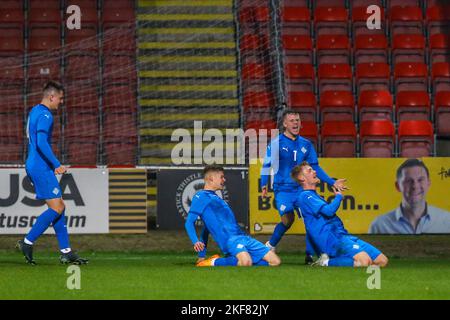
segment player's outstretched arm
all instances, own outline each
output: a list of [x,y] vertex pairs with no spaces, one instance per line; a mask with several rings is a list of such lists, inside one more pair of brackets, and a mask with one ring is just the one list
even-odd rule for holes
[[37,134],[37,146],[43,156],[52,164],[55,169],[60,167],[61,165],[60,163],[54,154],[48,142],[48,136],[46,132],[40,131]]
[[206,256],[207,252],[207,248],[210,231],[205,227],[207,226],[203,226],[200,237],[200,241],[204,244],[204,249],[199,252],[198,253],[198,258],[197,262],[200,261],[202,261]]
[[188,235],[191,241],[194,246],[194,251],[198,252],[202,251],[205,247],[203,243],[198,239],[195,228],[195,221],[197,220],[198,216],[198,215],[191,212],[189,212],[185,224],[185,228]]

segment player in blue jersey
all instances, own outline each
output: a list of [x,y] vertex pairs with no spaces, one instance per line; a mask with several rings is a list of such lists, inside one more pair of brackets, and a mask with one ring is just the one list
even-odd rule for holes
[[[203,190],[197,192],[193,198],[190,209],[185,224],[185,228],[196,252],[201,252],[206,249],[205,245],[208,233],[210,233],[222,252],[226,256],[221,258],[217,255],[197,263],[197,266],[250,266],[254,265],[263,266],[278,266],[280,263],[280,258],[262,243],[253,238],[248,235],[241,229],[236,220],[233,212],[228,204],[216,194],[216,191],[222,190],[225,182],[224,169],[219,166],[211,165],[205,167],[204,172],[205,185]],[[202,219],[207,231],[202,234],[202,242],[198,239],[195,228],[195,223],[198,218]]]
[[[270,169],[272,168],[274,172],[274,177],[273,188],[275,196],[275,205],[281,217],[281,222],[277,224],[271,238],[265,245],[273,250],[293,223],[295,218],[294,211],[298,206],[298,195],[302,188],[296,182],[291,179],[290,173],[293,168],[304,161],[308,161],[317,172],[321,180],[336,188],[341,191],[345,189],[345,179],[341,179],[335,180],[329,177],[319,165],[316,152],[312,143],[299,135],[301,126],[300,113],[294,110],[287,109],[282,113],[283,133],[271,141],[268,146],[261,173],[260,184],[263,198],[267,196]],[[312,258],[314,251],[306,233],[306,252],[305,263],[312,263]]]
[[363,267],[371,265],[377,265],[384,268],[388,263],[388,259],[381,251],[370,244],[348,233],[341,220],[336,214],[337,211],[343,198],[342,193],[333,187],[335,198],[329,203],[316,193],[316,188],[320,181],[316,172],[307,162],[303,163],[293,168],[291,174],[293,179],[299,183],[303,189],[299,196],[299,205],[300,213],[303,217],[307,232],[315,249],[322,254],[314,264],[322,266],[346,266]]
[[60,263],[86,264],[87,260],[79,257],[70,247],[65,215],[65,206],[63,201],[60,187],[55,175],[65,173],[66,169],[58,160],[55,156],[51,148],[51,139],[53,128],[53,119],[52,110],[57,110],[64,98],[64,89],[61,84],[50,80],[44,87],[43,92],[43,98],[40,104],[33,107],[28,116],[27,131],[27,136],[29,141],[28,148],[28,155],[25,168],[28,176],[34,187],[37,199],[45,200],[48,207],[37,219],[30,231],[23,240],[19,240],[17,245],[24,255],[27,262],[32,265],[36,264],[33,258],[33,245],[38,238],[43,234],[50,225],[53,225],[61,252]]

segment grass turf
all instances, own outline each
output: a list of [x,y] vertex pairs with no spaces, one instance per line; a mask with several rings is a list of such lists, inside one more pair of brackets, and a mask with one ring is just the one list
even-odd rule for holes
[[81,290],[68,290],[66,284],[68,279],[67,266],[60,265],[57,254],[44,251],[35,254],[38,265],[33,267],[25,264],[22,256],[19,252],[3,251],[0,255],[0,300],[9,299],[176,299],[184,300],[205,299],[269,299],[450,299],[450,257],[424,258],[391,258],[389,267],[381,270],[381,289],[368,290],[367,286],[368,274],[366,269],[338,268],[315,268],[303,265],[303,254],[295,253],[279,253],[284,265],[277,268],[260,267],[244,268],[223,267],[211,268],[197,268],[193,266],[194,256],[189,252],[89,252],[82,255],[90,259],[89,265],[81,266]]

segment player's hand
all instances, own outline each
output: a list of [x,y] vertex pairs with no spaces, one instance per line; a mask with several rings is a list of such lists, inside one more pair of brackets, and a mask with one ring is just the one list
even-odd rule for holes
[[263,187],[262,190],[262,197],[264,198],[268,197],[268,190],[267,186],[265,187]]
[[349,189],[345,184],[346,180],[347,179],[337,179],[332,187],[336,188],[339,192],[342,192]]
[[67,170],[66,167],[61,165],[60,167],[56,168],[54,172],[56,173],[54,174],[62,174],[66,173]]
[[332,187],[331,187],[335,195],[342,195],[342,192],[337,188],[333,185]]
[[198,243],[197,241],[194,245],[194,249],[196,252],[200,252],[200,251],[204,250],[205,246],[203,242],[198,241]]

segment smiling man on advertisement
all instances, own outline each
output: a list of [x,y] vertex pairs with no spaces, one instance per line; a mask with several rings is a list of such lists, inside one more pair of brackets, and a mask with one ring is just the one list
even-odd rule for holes
[[433,206],[427,203],[426,198],[428,192],[431,185],[430,174],[428,169],[422,161],[417,159],[408,159],[402,163],[397,170],[395,186],[397,191],[402,193],[402,200],[400,206],[393,210],[375,219],[370,226],[369,231],[370,234],[411,234],[434,233],[450,233],[450,213],[442,209]]

